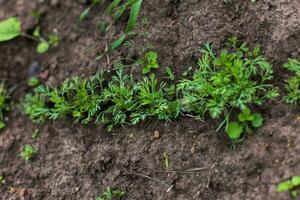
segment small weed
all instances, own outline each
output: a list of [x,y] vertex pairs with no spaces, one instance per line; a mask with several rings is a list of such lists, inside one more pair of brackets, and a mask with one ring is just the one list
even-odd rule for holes
[[38,138],[40,134],[40,130],[38,129],[34,129],[32,132],[31,137],[32,135],[32,139],[37,139]]
[[114,196],[118,198],[122,198],[125,194],[126,193],[118,189],[117,190],[113,190],[109,187],[108,186],[105,192],[102,192],[104,193],[95,199],[98,200],[112,200]]
[[39,26],[34,29],[32,36],[39,42],[37,46],[36,51],[41,54],[47,52],[50,47],[54,47],[58,45],[59,41],[59,39],[58,37],[54,35],[50,35],[48,38],[48,40],[42,37],[40,32],[40,28]]
[[290,179],[282,182],[277,185],[276,190],[278,192],[284,192],[288,191],[289,192],[292,199],[295,199],[299,194],[299,190],[296,189],[300,186],[300,176],[294,176]]
[[146,54],[143,60],[142,59],[143,69],[143,74],[146,74],[150,72],[152,68],[153,69],[158,69],[159,65],[158,64],[157,58],[158,60],[158,54],[156,52],[152,51],[151,51],[147,53]]
[[88,16],[90,12],[95,6],[103,4],[105,0],[92,0],[92,1],[91,5],[82,12],[81,13],[79,17],[79,21],[81,22],[85,20]]
[[285,102],[294,104],[298,104],[300,101],[300,63],[298,60],[294,59],[289,59],[287,63],[285,65],[284,63],[284,68],[294,73],[295,73],[295,75],[289,78],[285,87],[287,94],[284,98]]
[[30,80],[29,78],[27,82],[28,86],[32,87],[36,87],[40,84],[40,80],[36,77],[31,77]]
[[21,157],[26,161],[29,161],[30,160],[37,154],[37,150],[35,149],[30,145],[25,145],[25,146],[22,151],[21,153]]

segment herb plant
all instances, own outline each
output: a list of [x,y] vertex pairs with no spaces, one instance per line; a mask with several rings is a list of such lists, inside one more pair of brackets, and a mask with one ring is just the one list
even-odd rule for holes
[[295,75],[289,78],[285,87],[287,94],[284,98],[284,99],[287,103],[298,104],[300,101],[300,63],[298,60],[294,59],[289,59],[287,63],[285,65],[284,63],[284,68],[294,73],[295,73]]
[[252,128],[250,127],[258,128],[262,126],[263,122],[263,118],[261,114],[257,113],[251,114],[251,113],[250,109],[246,107],[242,111],[238,116],[238,122],[230,122],[228,125],[227,131],[226,132],[230,139],[235,140],[239,139],[241,137],[242,133],[252,133]]
[[289,192],[292,199],[295,199],[299,194],[299,190],[296,189],[300,186],[300,176],[294,176],[290,179],[282,182],[277,185],[276,190],[278,192],[284,192],[288,191]]
[[158,54],[156,52],[152,51],[151,51],[147,53],[146,54],[143,60],[142,59],[143,70],[143,74],[146,74],[150,72],[152,68],[153,69],[158,69],[159,66],[157,61],[158,57]]
[[267,62],[265,58],[260,55],[260,48],[257,47],[252,50],[248,50],[246,43],[240,44],[238,40],[234,37],[229,40],[227,49],[222,50],[219,55],[214,52],[212,46],[207,43],[201,51],[203,55],[199,60],[198,63],[199,68],[193,74],[192,80],[186,79],[181,80],[178,87],[183,96],[181,103],[184,112],[195,113],[198,117],[202,118],[208,113],[213,118],[219,118],[224,117],[224,120],[220,127],[225,124],[227,130],[231,112],[235,109],[244,110],[252,104],[261,105],[268,99],[273,99],[279,95],[276,89],[273,88],[271,84],[267,83],[273,78],[273,72],[271,64]]
[[37,153],[37,150],[35,149],[30,145],[25,145],[25,146],[21,153],[21,157],[26,161],[28,161],[32,159]]

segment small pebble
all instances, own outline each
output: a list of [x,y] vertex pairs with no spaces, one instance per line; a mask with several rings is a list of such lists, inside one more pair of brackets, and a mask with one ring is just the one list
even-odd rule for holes
[[160,134],[159,131],[155,131],[154,133],[154,137],[155,139],[159,139],[160,138]]

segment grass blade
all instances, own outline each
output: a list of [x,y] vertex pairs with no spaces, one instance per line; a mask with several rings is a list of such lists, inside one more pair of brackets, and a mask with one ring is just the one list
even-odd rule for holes
[[127,27],[125,32],[128,33],[132,31],[136,24],[141,7],[142,1],[143,0],[140,0],[138,1],[132,5],[132,6],[129,19],[128,22]]
[[122,34],[120,37],[111,44],[109,51],[110,52],[114,51],[115,49],[122,45],[126,38],[126,34]]

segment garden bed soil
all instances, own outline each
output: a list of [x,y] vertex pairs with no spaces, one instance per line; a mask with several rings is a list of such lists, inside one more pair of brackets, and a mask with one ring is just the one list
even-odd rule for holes
[[[30,1],[22,0],[0,1],[0,20],[16,15],[22,19],[24,29],[30,31],[37,23],[29,14],[34,10],[39,10],[42,14],[39,24],[44,35],[54,33],[61,38],[60,44],[45,54],[40,55],[35,52],[35,43],[23,38],[0,44],[0,80],[4,80],[7,87],[14,88],[12,99],[16,102],[11,112],[5,115],[7,127],[0,132],[0,174],[4,175],[6,182],[0,189],[0,198],[4,200],[24,199],[43,200],[92,200],[108,186],[126,191],[125,200],[189,200],[196,199],[207,200],[290,199],[287,193],[277,194],[275,189],[278,182],[300,173],[300,107],[284,105],[281,101],[269,102],[259,108],[265,118],[264,126],[245,139],[241,144],[233,146],[222,132],[215,132],[219,122],[211,120],[204,122],[184,117],[170,123],[149,120],[134,127],[119,127],[108,133],[105,128],[92,125],[85,127],[72,123],[70,119],[39,125],[33,124],[22,112],[18,103],[25,94],[32,90],[26,83],[32,63],[37,62],[39,66],[39,74],[47,84],[58,84],[66,78],[78,75],[90,76],[100,69],[111,70],[111,63],[105,58],[96,61],[95,59],[111,41],[119,36],[126,25],[126,17],[119,23],[113,26],[104,39],[100,37],[97,25],[101,20],[111,20],[103,15],[104,8],[95,8],[84,22],[78,24],[78,16],[87,5],[78,0],[52,1],[38,0]],[[274,65],[274,84],[281,89],[288,74],[281,66],[290,57],[300,58],[300,2],[296,0],[259,0],[255,2],[234,0],[226,2],[219,0],[152,0],[143,2],[140,21],[136,29],[137,34],[129,47],[122,47],[110,55],[110,62],[120,56],[135,59],[144,55],[147,46],[152,46],[159,54],[160,68],[157,73],[163,77],[164,66],[172,66],[177,77],[190,66],[195,67],[200,54],[197,50],[207,42],[212,42],[216,50],[222,49],[226,39],[232,35],[236,35],[253,47],[257,44],[261,45],[263,53]],[[24,144],[31,144],[39,150],[33,161],[26,162],[19,156]],[[168,154],[170,165],[167,173],[164,164],[163,154]],[[41,131],[40,138],[32,139],[32,131],[37,128]],[[159,180],[160,182],[151,180],[143,175]]]

